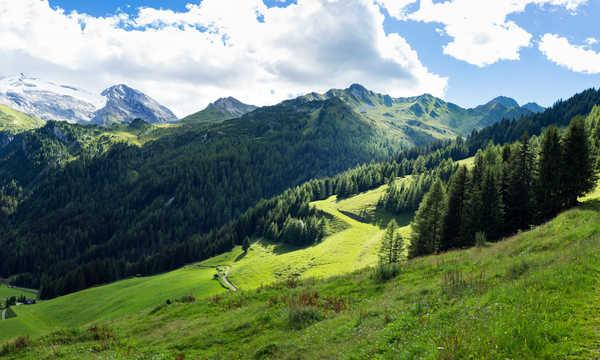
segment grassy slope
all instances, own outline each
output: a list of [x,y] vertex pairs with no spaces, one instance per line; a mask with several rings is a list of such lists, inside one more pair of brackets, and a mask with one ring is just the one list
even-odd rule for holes
[[382,229],[373,225],[359,222],[339,212],[337,208],[348,210],[374,207],[388,185],[338,202],[335,197],[312,204],[334,216],[332,234],[314,247],[296,248],[285,245],[272,243],[262,240],[254,242],[246,255],[238,246],[232,251],[200,263],[210,268],[190,267],[160,275],[126,280],[103,286],[93,288],[31,306],[16,309],[18,317],[5,322],[0,322],[0,342],[21,334],[40,335],[56,327],[69,326],[80,326],[95,320],[111,319],[136,312],[163,303],[168,296],[174,298],[190,293],[198,297],[207,297],[224,291],[217,281],[211,280],[216,271],[212,267],[227,264],[230,268],[228,279],[240,289],[252,289],[297,275],[305,277],[323,277],[340,274],[374,264]]
[[103,286],[91,288],[86,290],[48,301],[44,301],[32,306],[20,306],[14,308],[17,318],[4,321],[0,321],[0,342],[21,334],[39,335],[56,328],[65,327],[81,326],[93,321],[116,318],[122,316],[136,313],[143,309],[163,303],[168,297],[178,297],[189,294],[199,297],[205,297],[225,291],[216,280],[212,280],[215,270],[210,268],[201,268],[193,266],[189,266],[172,272],[154,276],[128,279]]
[[[565,212],[549,223],[496,244],[417,259],[408,263],[400,275],[386,283],[379,284],[370,279],[368,269],[323,280],[304,279],[295,289],[281,283],[254,291],[231,293],[192,304],[173,304],[154,313],[146,311],[106,324],[111,330],[110,335],[95,340],[90,331],[84,329],[68,333],[58,333],[45,337],[26,350],[11,354],[9,358],[41,358],[60,355],[66,358],[84,358],[92,353],[105,358],[129,358],[134,355],[144,358],[167,359],[184,353],[189,358],[223,359],[230,358],[410,359],[414,358],[435,359],[493,358],[498,359],[585,359],[598,356],[600,320],[598,313],[600,262],[600,200],[588,200],[584,206]],[[320,296],[312,310],[318,319],[297,329],[289,308],[282,299],[315,292]],[[328,296],[346,305],[342,311],[325,310]]]
[[34,117],[28,115],[13,109],[5,105],[0,105],[0,131],[5,131],[12,134],[41,127],[44,125],[44,121]]
[[0,284],[0,300],[10,297],[15,296],[17,297],[21,295],[25,295],[28,297],[35,297],[38,295],[37,294],[31,291],[26,289],[16,288],[9,288],[6,286],[2,284]]

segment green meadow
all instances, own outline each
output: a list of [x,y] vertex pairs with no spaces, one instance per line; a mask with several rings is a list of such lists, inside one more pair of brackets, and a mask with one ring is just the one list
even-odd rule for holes
[[[232,252],[158,276],[134,278],[86,290],[31,306],[15,307],[17,317],[0,323],[0,342],[23,334],[0,349],[0,354],[13,359],[66,358],[163,359],[184,358],[219,359],[231,358],[334,359],[481,359],[590,359],[600,351],[599,331],[600,241],[600,188],[583,199],[585,204],[565,212],[552,221],[497,243],[414,259],[397,268],[388,281],[378,281],[372,276],[385,223],[392,216],[376,211],[376,205],[386,186],[346,199],[329,198],[312,204],[332,216],[326,239],[313,246],[298,248],[256,240],[245,254],[238,246]],[[227,291],[214,277],[217,266],[229,268],[228,279],[238,288],[238,292]],[[405,235],[410,235],[410,215],[396,217]]]

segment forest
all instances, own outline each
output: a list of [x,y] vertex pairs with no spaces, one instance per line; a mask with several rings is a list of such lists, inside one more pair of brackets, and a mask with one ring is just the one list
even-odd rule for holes
[[[295,138],[301,120],[285,122],[284,139],[278,143],[273,138],[260,142],[222,136],[232,124],[228,121],[214,132],[205,130],[160,139],[148,147],[117,146],[102,156],[90,159],[84,157],[66,166],[20,203],[16,211],[4,219],[9,235],[3,245],[11,255],[0,269],[1,276],[20,274],[14,282],[20,286],[41,287],[41,298],[50,298],[137,274],[152,274],[169,270],[228,251],[234,246],[258,237],[300,245],[317,241],[323,236],[324,218],[308,203],[335,195],[346,197],[390,182],[397,177],[413,175],[412,184],[383,200],[381,205],[395,211],[419,208],[415,227],[420,228],[419,220],[430,208],[431,198],[441,197],[437,210],[444,214],[450,203],[456,178],[462,173],[466,183],[463,197],[469,201],[486,203],[505,185],[510,189],[530,194],[525,209],[512,197],[502,198],[492,214],[474,222],[458,219],[460,234],[445,233],[449,240],[441,239],[442,230],[436,230],[436,239],[410,250],[414,256],[473,244],[474,234],[484,233],[489,241],[540,221],[554,212],[541,214],[537,205],[545,198],[536,192],[533,177],[528,178],[525,185],[517,180],[535,174],[539,166],[534,141],[523,137],[521,143],[509,145],[526,133],[536,139],[548,125],[567,126],[573,117],[587,115],[600,100],[600,91],[588,90],[566,101],[560,101],[544,113],[510,121],[506,120],[462,139],[439,141],[423,146],[401,151],[386,160],[368,163],[368,159],[390,153],[391,145],[384,142],[359,142],[355,139],[375,139],[361,132],[370,131],[356,121],[352,131],[321,126],[316,134],[301,139]],[[458,169],[453,162],[475,155],[479,152],[474,170]],[[324,123],[341,126],[339,119],[353,115],[333,103],[335,111],[325,112],[338,120]],[[556,211],[573,204],[574,191],[581,191],[583,185],[579,184],[552,209]],[[337,156],[315,157],[316,149],[326,149]],[[509,227],[501,228],[497,221],[504,218],[516,220]],[[247,132],[259,131],[257,126],[246,120]],[[187,150],[179,154],[162,151],[171,147]],[[361,164],[353,169],[328,177],[350,165]],[[60,211],[48,212],[57,204],[61,204]],[[194,147],[203,138],[203,148]],[[519,157],[524,142],[527,151]],[[566,151],[562,137],[560,152]],[[2,193],[16,193],[7,187]],[[179,166],[184,157],[188,166]],[[523,131],[517,138],[515,128]],[[434,196],[429,188],[440,191]],[[356,150],[372,149],[370,153]]]

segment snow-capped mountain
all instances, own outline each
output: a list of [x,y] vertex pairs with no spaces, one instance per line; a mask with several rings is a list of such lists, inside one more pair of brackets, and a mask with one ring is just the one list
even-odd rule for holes
[[97,111],[92,122],[97,124],[108,125],[115,123],[129,123],[138,117],[150,123],[164,123],[177,120],[177,117],[167,108],[161,105],[151,98],[139,91],[122,84],[105,89],[101,94],[106,100],[106,105],[101,109]]
[[93,123],[107,125],[115,123],[129,123],[138,117],[150,123],[162,123],[176,120],[176,116],[168,109],[141,92],[124,85],[116,85],[105,90],[100,94],[95,94],[72,86],[50,82],[22,74],[15,76],[0,78],[0,103],[43,120],[55,120],[86,124]]
[[21,74],[0,79],[0,103],[20,111],[37,117],[43,120],[53,120],[66,121],[72,123],[88,123],[94,116],[94,112],[106,104],[106,99],[75,87],[44,81],[40,79]]

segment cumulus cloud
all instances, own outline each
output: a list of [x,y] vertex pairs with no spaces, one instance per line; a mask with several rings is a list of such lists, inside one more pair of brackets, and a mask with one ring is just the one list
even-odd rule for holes
[[550,60],[558,65],[563,66],[573,71],[588,74],[596,74],[600,73],[600,54],[584,46],[574,45],[569,42],[567,38],[554,34],[545,34],[541,39],[538,46],[541,52]]
[[[435,3],[431,0],[420,0],[418,10],[406,14],[406,6],[410,3],[417,3],[417,1],[402,0],[403,6],[399,16],[394,15],[399,11],[389,10],[390,14],[402,20],[408,19],[417,21],[437,23],[443,24],[445,33],[453,40],[443,47],[444,53],[458,59],[480,67],[486,66],[502,60],[518,60],[520,56],[519,52],[521,48],[531,46],[532,35],[519,26],[514,22],[507,19],[510,14],[523,12],[527,6],[531,4],[541,6],[547,5],[563,7],[573,12],[587,0],[453,0]],[[394,0],[386,1],[379,1],[388,5]]]
[[378,5],[371,0],[300,0],[287,6],[269,8],[260,0],[204,0],[198,4],[189,4],[183,12],[142,8],[132,15],[121,13],[105,17],[97,17],[75,12],[68,13],[50,6],[47,0],[0,0],[0,47],[3,55],[0,59],[0,67],[5,74],[22,72],[98,91],[116,83],[125,83],[144,91],[182,116],[198,110],[218,97],[234,96],[245,102],[261,105],[275,103],[289,96],[314,91],[324,91],[331,87],[344,87],[353,82],[359,82],[374,90],[404,96],[428,92],[442,97],[448,80],[432,73],[420,62],[418,55],[399,34],[385,34],[383,27],[384,17]]

